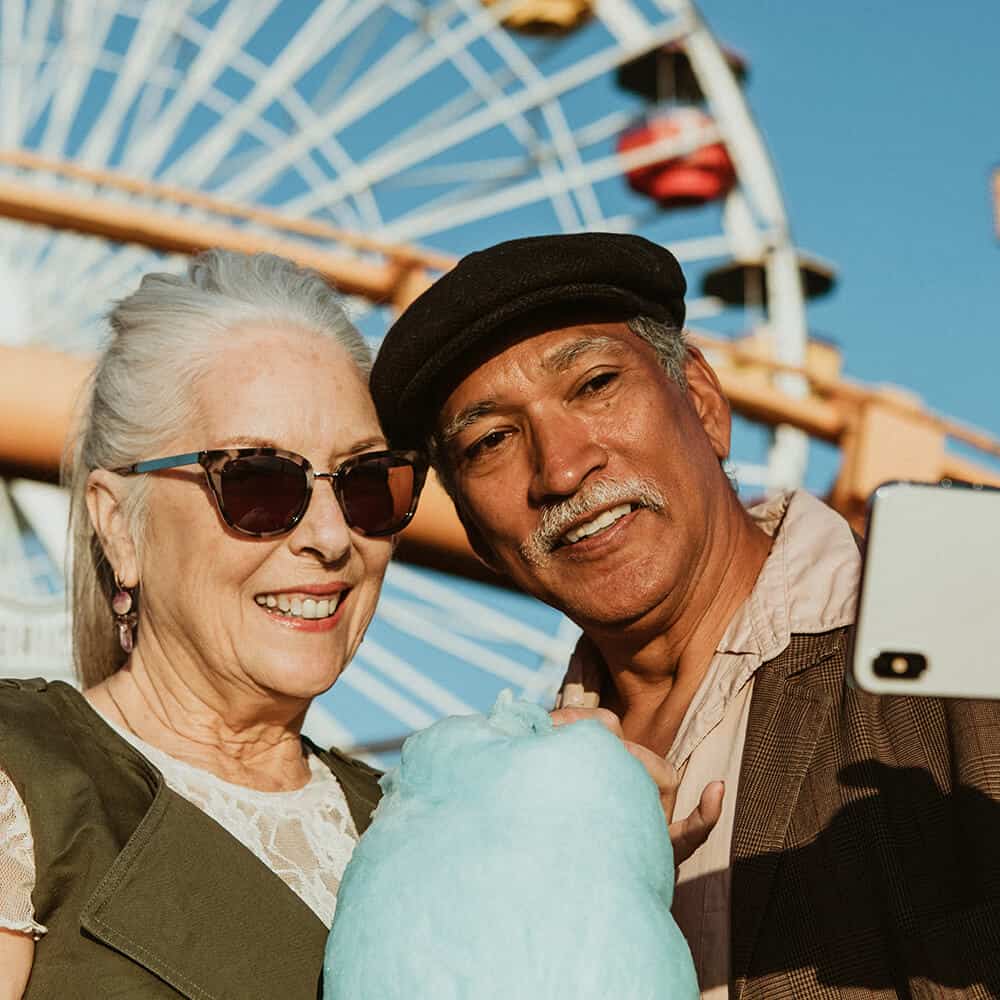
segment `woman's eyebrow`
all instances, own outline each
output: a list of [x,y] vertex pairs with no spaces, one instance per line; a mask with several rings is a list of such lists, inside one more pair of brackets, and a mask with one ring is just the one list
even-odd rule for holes
[[352,455],[358,454],[369,450],[376,449],[384,450],[388,447],[384,437],[379,436],[364,439],[355,443],[348,449],[346,453]]
[[270,448],[276,449],[280,450],[281,446],[271,439],[239,435],[225,438],[222,447]]
[[[235,436],[226,439],[222,447],[263,448],[288,451],[288,448],[269,438],[245,436]],[[387,445],[384,437],[376,436],[359,440],[348,447],[342,454],[352,456],[373,449],[385,449]]]
[[542,361],[542,367],[545,371],[555,374],[561,374],[573,365],[580,357],[592,352],[607,351],[620,354],[624,351],[624,347],[619,339],[603,336],[589,336],[579,338],[554,349],[545,356]]

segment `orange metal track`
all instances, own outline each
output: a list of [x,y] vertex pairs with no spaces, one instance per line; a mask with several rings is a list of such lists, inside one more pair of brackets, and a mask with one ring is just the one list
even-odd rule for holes
[[[264,250],[288,256],[323,273],[343,291],[402,309],[426,287],[434,274],[450,267],[455,259],[418,248],[390,246],[309,220],[292,220],[272,211],[227,203],[211,197],[40,158],[22,151],[0,151],[0,163],[22,171],[60,175],[111,193],[81,194],[25,182],[24,173],[15,180],[0,178],[0,217],[185,255],[214,246],[249,252]],[[947,440],[955,440],[1000,457],[1000,442],[982,432],[929,412],[911,395],[898,390],[871,387],[783,365],[733,343],[694,333],[691,339],[709,355],[735,412],[767,425],[788,424],[842,448],[842,467],[829,500],[858,525],[868,493],[880,482],[895,478],[934,480],[946,477],[1000,485],[1000,474],[948,451]],[[38,348],[0,347],[0,468],[47,478],[55,477],[71,424],[74,402],[90,369],[90,360]],[[492,578],[472,554],[449,500],[435,481],[431,482],[400,550],[400,557],[473,577]],[[770,378],[779,372],[804,375],[811,391],[799,399],[781,391]],[[178,215],[182,206],[208,216]],[[121,195],[144,196],[143,204],[121,199]],[[336,243],[341,251],[329,252],[326,242]]]

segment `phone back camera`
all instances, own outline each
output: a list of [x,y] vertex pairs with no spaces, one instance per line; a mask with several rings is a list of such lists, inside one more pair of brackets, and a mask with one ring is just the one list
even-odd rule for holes
[[873,660],[873,671],[876,676],[893,679],[906,680],[916,680],[927,668],[927,661],[925,656],[920,653],[899,651],[885,651]]

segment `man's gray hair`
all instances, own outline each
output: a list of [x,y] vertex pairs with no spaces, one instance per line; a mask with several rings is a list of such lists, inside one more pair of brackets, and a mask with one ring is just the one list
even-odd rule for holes
[[[667,374],[682,390],[687,388],[685,368],[689,353],[685,336],[682,328],[644,316],[639,316],[625,322],[628,328],[652,347],[661,366]],[[431,464],[435,470],[442,485],[453,501],[458,502],[457,492],[447,449],[440,436],[439,429],[435,427],[427,438],[426,448]]]
[[[190,260],[186,275],[155,273],[144,276],[138,289],[114,305],[109,315],[110,336],[84,393],[79,429],[64,462],[64,478],[71,489],[71,533],[74,659],[83,686],[91,686],[117,670],[125,659],[116,639],[108,600],[114,585],[113,572],[91,523],[85,500],[88,475],[94,469],[113,469],[154,457],[163,445],[181,434],[192,418],[193,387],[203,380],[219,349],[262,327],[290,329],[340,343],[367,381],[372,361],[368,345],[349,320],[338,294],[321,275],[272,254],[247,255],[213,249]],[[135,545],[141,546],[149,476],[130,477],[123,509]]]
[[674,382],[684,390],[687,386],[687,382],[685,369],[689,354],[689,350],[683,330],[675,326],[658,321],[645,316],[639,316],[625,322],[629,329],[646,342],[654,349],[660,364]]

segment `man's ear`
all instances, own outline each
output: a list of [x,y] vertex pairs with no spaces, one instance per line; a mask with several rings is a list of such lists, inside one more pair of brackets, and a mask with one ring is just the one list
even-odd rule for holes
[[91,521],[108,561],[117,577],[125,587],[136,587],[139,582],[139,564],[134,542],[129,531],[123,507],[126,492],[123,478],[107,470],[97,469],[89,473],[85,493],[87,508]]
[[687,395],[711,443],[717,457],[721,460],[728,456],[731,442],[731,410],[716,374],[697,347],[689,346],[685,370],[687,381]]

